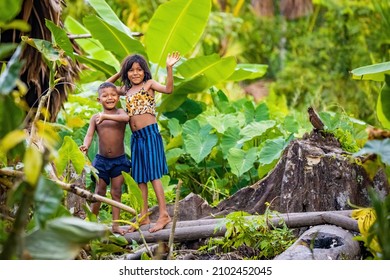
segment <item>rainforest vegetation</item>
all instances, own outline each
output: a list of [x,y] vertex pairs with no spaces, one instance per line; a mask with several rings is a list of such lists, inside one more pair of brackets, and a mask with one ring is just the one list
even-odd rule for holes
[[[96,0],[40,1],[5,0],[0,3],[0,218],[0,259],[80,259],[80,251],[87,252],[88,258],[97,259],[127,252],[137,244],[128,244],[124,238],[108,234],[106,225],[111,223],[111,206],[104,203],[98,217],[92,215],[87,204],[83,205],[84,219],[74,217],[75,209],[69,206],[69,194],[82,186],[93,194],[91,161],[97,153],[96,138],[86,156],[79,151],[91,116],[102,109],[96,99],[98,85],[120,70],[121,61],[129,54],[139,53],[148,58],[154,79],[165,82],[165,60],[168,53],[179,50],[183,57],[174,69],[174,94],[157,96],[158,122],[163,139],[170,173],[162,178],[167,202],[174,203],[177,184],[181,180],[180,199],[191,193],[198,194],[213,206],[243,188],[264,178],[275,166],[288,143],[313,129],[307,114],[308,107],[316,108],[329,133],[334,134],[346,151],[352,154],[376,154],[376,160],[366,168],[372,175],[381,167],[390,177],[390,3],[386,0],[302,0],[298,1],[278,0]],[[372,194],[375,217],[366,228],[362,239],[370,252],[369,258],[390,259],[390,197],[380,198]],[[127,175],[121,202],[139,212],[139,193],[136,183]],[[272,242],[264,245],[261,258],[273,258]],[[121,210],[121,220],[130,221],[135,214]],[[126,132],[126,154],[130,155],[130,128]],[[277,235],[288,244],[289,232],[285,229]],[[369,131],[380,131],[380,137],[370,138]],[[149,205],[156,205],[157,201],[152,190]],[[235,241],[225,241],[225,246],[234,246]]]

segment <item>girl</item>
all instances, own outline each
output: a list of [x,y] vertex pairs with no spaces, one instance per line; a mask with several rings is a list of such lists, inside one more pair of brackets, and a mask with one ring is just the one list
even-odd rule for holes
[[[141,190],[143,199],[143,205],[141,211],[141,217],[147,213],[148,209],[148,193],[147,182],[150,181],[156,194],[159,207],[159,218],[154,226],[148,230],[151,232],[155,232],[164,228],[171,220],[166,208],[165,196],[161,180],[161,177],[168,172],[162,139],[157,125],[156,114],[155,92],[170,94],[173,90],[173,67],[180,59],[180,55],[177,51],[167,55],[166,63],[167,75],[166,84],[162,85],[153,79],[147,62],[142,56],[137,54],[129,56],[123,61],[120,72],[109,78],[107,82],[114,82],[120,77],[123,84],[120,90],[126,97],[126,106],[127,112],[130,118],[129,124],[132,131],[131,142],[131,170],[132,176]],[[151,223],[147,215],[140,225]],[[134,231],[131,227],[129,232]]]

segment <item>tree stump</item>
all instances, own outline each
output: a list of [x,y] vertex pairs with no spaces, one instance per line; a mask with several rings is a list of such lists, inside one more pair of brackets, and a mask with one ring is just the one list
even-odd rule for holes
[[378,176],[372,181],[362,166],[358,164],[351,154],[344,151],[336,138],[332,135],[314,129],[310,134],[305,135],[302,139],[293,140],[288,146],[273,171],[264,178],[253,185],[241,189],[231,197],[221,202],[217,207],[217,211],[224,212],[229,212],[242,210],[254,214],[263,214],[266,208],[266,201],[271,204],[270,208],[281,213],[300,212],[331,211],[352,209],[351,204],[366,207],[370,205],[367,189],[372,186],[383,195],[388,194],[389,188],[386,178]]

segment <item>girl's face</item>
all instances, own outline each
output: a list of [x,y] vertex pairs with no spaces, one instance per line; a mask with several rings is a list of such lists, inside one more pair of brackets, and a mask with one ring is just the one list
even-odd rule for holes
[[131,67],[127,72],[128,78],[130,81],[132,85],[136,85],[141,84],[144,80],[145,74],[143,69],[139,64],[138,62],[134,62]]

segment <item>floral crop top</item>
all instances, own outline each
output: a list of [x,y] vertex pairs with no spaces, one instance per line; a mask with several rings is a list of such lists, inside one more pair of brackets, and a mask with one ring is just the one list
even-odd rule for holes
[[126,97],[126,109],[129,116],[139,115],[147,113],[154,115],[155,115],[156,104],[155,101],[154,97],[149,94],[147,90],[146,92],[142,86],[141,90],[131,95]]

